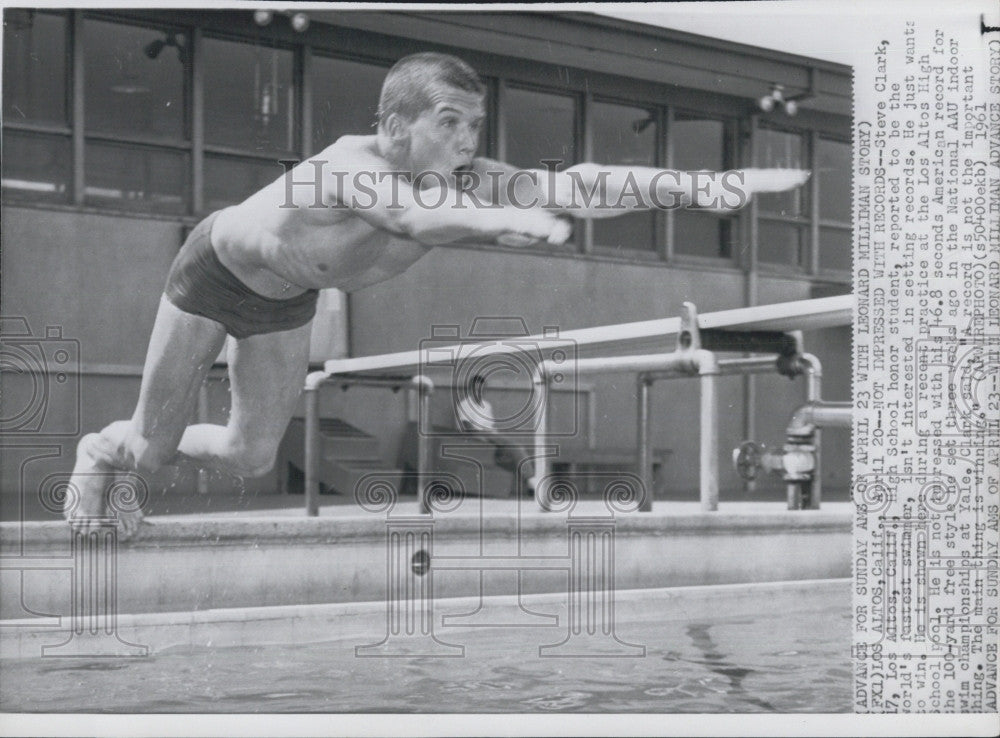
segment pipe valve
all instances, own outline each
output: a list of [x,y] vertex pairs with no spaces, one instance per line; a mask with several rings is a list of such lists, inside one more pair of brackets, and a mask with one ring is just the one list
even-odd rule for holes
[[779,450],[768,450],[764,445],[751,441],[745,441],[733,451],[733,465],[738,475],[745,481],[754,481],[761,471],[781,475],[785,482],[804,482],[811,481],[816,467],[816,450],[814,445],[807,443],[787,443]]

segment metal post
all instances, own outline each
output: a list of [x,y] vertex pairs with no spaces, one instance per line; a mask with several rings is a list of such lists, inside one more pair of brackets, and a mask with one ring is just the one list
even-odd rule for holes
[[430,514],[430,510],[427,492],[429,476],[431,468],[431,446],[429,436],[431,428],[430,407],[430,398],[433,391],[433,383],[427,376],[417,375],[412,380],[416,388],[418,401],[417,410],[417,441],[418,445],[417,478],[417,487],[418,507],[421,514]]
[[[806,367],[807,397],[808,402],[821,402],[822,390],[822,367],[820,361],[815,355],[805,353],[800,357]],[[809,498],[809,509],[820,509],[822,484],[821,447],[821,430],[817,427],[815,431],[813,443],[815,450],[814,454],[815,462]]]
[[717,381],[718,367],[714,357],[708,352],[700,352],[709,356],[700,363],[700,493],[701,507],[703,511],[716,511],[718,507],[719,488],[718,483],[718,423],[717,400]]
[[653,481],[650,424],[650,392],[652,381],[645,373],[639,373],[637,380],[637,471],[643,487],[644,496],[639,511],[648,512],[652,511]]
[[539,393],[534,439],[535,458],[534,458],[536,483],[535,492],[536,502],[544,512],[550,509],[547,477],[549,473],[548,456],[546,450],[549,407],[549,394],[548,375],[540,364],[536,369],[533,378],[534,389]]
[[319,484],[318,475],[320,458],[319,419],[319,388],[329,375],[322,371],[312,373],[307,376],[304,392],[305,411],[304,488],[306,507],[306,514],[311,517],[319,516]]

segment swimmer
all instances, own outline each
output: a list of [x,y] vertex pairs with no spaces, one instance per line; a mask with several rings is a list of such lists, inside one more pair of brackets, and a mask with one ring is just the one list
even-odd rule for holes
[[[523,170],[475,156],[485,115],[483,83],[466,63],[452,56],[425,52],[401,59],[388,73],[381,92],[376,134],[344,137],[239,204],[211,214],[193,230],[172,265],[153,326],[134,415],[81,438],[64,512],[74,529],[86,530],[107,514],[107,495],[117,473],[150,474],[162,466],[186,461],[245,477],[260,477],[272,469],[280,441],[297,404],[307,370],[311,326],[319,290],[334,287],[349,293],[388,280],[406,270],[437,244],[472,241],[519,245],[564,243],[573,233],[569,217],[606,217],[675,203],[717,210],[728,192],[721,181],[707,183],[691,174],[638,167],[577,165],[560,172]],[[227,339],[232,408],[226,425],[189,424],[200,386]],[[745,196],[802,185],[809,173],[796,170],[743,170]],[[141,510],[117,514],[123,539],[134,535],[141,521]]]

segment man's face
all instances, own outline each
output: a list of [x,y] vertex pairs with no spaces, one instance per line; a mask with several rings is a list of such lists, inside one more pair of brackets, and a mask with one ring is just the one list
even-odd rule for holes
[[479,95],[443,85],[436,85],[431,94],[431,106],[420,114],[409,126],[409,151],[410,165],[415,175],[423,171],[434,171],[446,177],[456,170],[468,166],[471,162],[478,147],[480,131],[485,117],[483,101]]

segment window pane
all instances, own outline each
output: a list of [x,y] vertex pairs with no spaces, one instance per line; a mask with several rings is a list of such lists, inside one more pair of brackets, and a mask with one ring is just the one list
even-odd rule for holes
[[806,252],[806,233],[804,227],[792,224],[771,222],[760,219],[758,227],[759,249],[758,255],[759,261],[764,262],[799,266],[803,265],[803,257]]
[[85,61],[85,124],[87,132],[134,133],[160,135],[176,139],[185,138],[184,56],[187,52],[187,38],[180,30],[163,31],[100,21],[85,20],[83,38]]
[[[725,171],[729,165],[727,149],[727,127],[725,121],[688,113],[676,113],[671,130],[673,168],[683,171],[709,170],[714,171]],[[714,214],[685,209],[674,211],[674,254],[718,258],[729,258],[731,251],[728,241],[730,226],[728,221]]]
[[851,192],[852,153],[850,144],[820,138],[818,147],[819,205],[821,218],[851,222]]
[[204,197],[206,211],[212,211],[238,203],[283,175],[285,169],[278,161],[245,160],[229,157],[206,155],[204,182]]
[[188,194],[189,158],[187,154],[132,146],[88,143],[85,152],[85,198],[87,202],[110,205],[116,208],[167,213],[187,213]]
[[8,121],[27,121],[65,124],[68,120],[66,100],[66,25],[66,17],[39,13],[29,10],[7,8],[4,12],[3,65],[3,116]]
[[71,146],[69,137],[47,136],[4,130],[2,142],[2,186],[4,193],[17,193],[32,199],[55,201],[64,201],[68,199],[71,177]]
[[259,44],[249,44],[206,38],[204,44],[205,139],[207,143],[251,150],[269,150],[294,151],[294,99],[292,79],[292,51],[272,48]]
[[344,135],[366,135],[374,133],[381,85],[388,70],[384,67],[350,61],[313,56],[310,82],[312,87],[312,153],[319,152]]
[[726,159],[726,127],[724,121],[686,113],[678,113],[675,117],[671,133],[673,156],[673,168],[684,171],[703,170],[724,171],[728,166]]
[[[806,138],[800,134],[761,128],[757,132],[755,147],[757,152],[756,156],[760,166],[764,168],[784,168],[809,169]],[[808,216],[806,197],[808,184],[787,192],[758,195],[760,212],[768,212],[788,216]]]
[[505,100],[505,126],[506,160],[513,165],[524,168],[544,168],[543,160],[556,159],[562,162],[557,168],[563,169],[576,163],[575,127],[576,107],[574,97],[508,88]]
[[731,251],[729,241],[730,221],[714,214],[699,212],[695,210],[674,210],[674,254],[719,258],[731,258]]
[[[656,166],[657,129],[654,113],[640,108],[596,101],[591,108],[590,122],[593,139],[593,158],[596,162],[615,165]],[[655,249],[655,212],[644,212],[621,216],[611,219],[593,221],[594,245],[618,248],[650,250]],[[626,198],[625,203],[631,203],[634,198]]]
[[852,230],[835,228],[820,228],[819,265],[820,269],[829,270],[839,270],[850,271],[852,267]]

